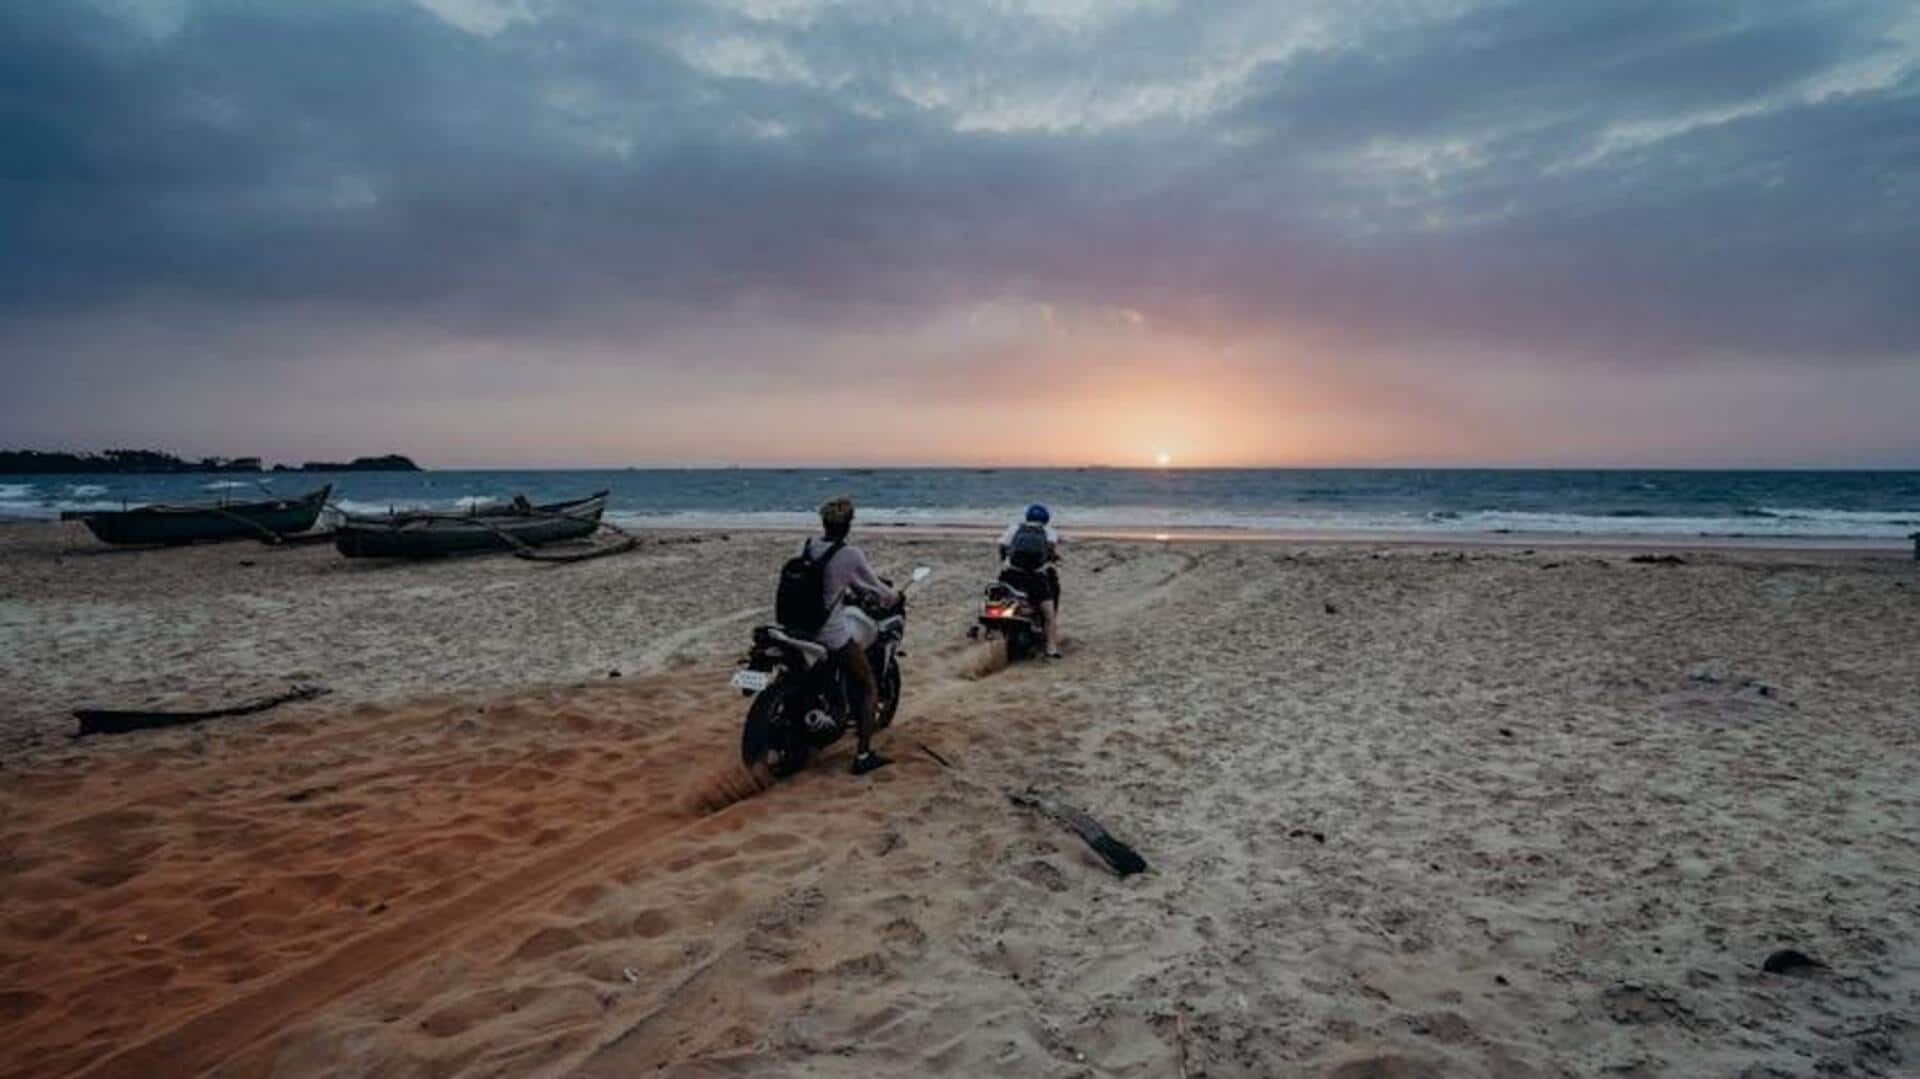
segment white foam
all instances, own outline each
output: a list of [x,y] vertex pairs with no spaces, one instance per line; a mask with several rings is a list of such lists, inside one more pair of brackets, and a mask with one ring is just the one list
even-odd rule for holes
[[1762,507],[1760,512],[1766,516],[1784,520],[1822,522],[1868,527],[1877,526],[1899,527],[1911,530],[1920,526],[1920,509],[1888,511],[1856,511],[1810,508],[1782,508]]
[[[1900,540],[1920,526],[1920,514],[1799,511],[1763,516],[1619,516],[1513,511],[1448,512],[1308,511],[1261,513],[1131,506],[1093,508],[1064,506],[1055,511],[1054,523],[1070,536],[1074,530],[1209,530],[1296,534],[1465,535],[1538,535],[1547,536],[1761,538],[1824,540]],[[806,530],[817,526],[817,516],[805,511],[724,512],[686,511],[659,513],[609,511],[609,520],[631,527]],[[1019,518],[1021,507],[862,508],[857,518],[861,527],[999,527]]]
[[67,495],[72,498],[78,498],[95,497],[107,494],[110,489],[106,486],[94,484],[79,484],[67,486]]
[[1909,517],[1870,514],[1834,516],[1842,511],[1831,511],[1820,515],[1723,517],[1679,516],[1615,517],[1549,513],[1491,512],[1470,514],[1453,523],[1462,531],[1599,535],[1606,536],[1695,536],[1720,538],[1901,539],[1915,527]]

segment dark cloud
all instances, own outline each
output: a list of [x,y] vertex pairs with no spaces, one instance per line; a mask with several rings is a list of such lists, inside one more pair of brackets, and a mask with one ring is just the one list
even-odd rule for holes
[[[809,326],[816,335],[902,331],[972,305],[1027,301],[1144,312],[1156,330],[1214,344],[1278,336],[1410,356],[1432,349],[1648,366],[1885,364],[1919,355],[1920,26],[1906,4],[1662,4],[1307,5],[1282,17],[1265,4],[1127,5],[1027,15],[917,6],[546,2],[502,22],[500,4],[358,0],[328,4],[74,2],[0,7],[0,324],[19,383],[42,388],[9,422],[64,395],[50,353],[136,351],[149,312],[195,328],[139,361],[193,374],[276,358],[184,343],[227,332],[292,364],[334,342],[486,339],[626,364],[690,351],[704,328]],[[716,348],[702,362],[744,370],[774,359]],[[179,18],[131,19],[126,11],[176,7]]]

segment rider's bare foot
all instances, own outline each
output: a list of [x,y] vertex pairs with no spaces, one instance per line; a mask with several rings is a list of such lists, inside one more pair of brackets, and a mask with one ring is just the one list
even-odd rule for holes
[[856,776],[862,775],[885,766],[892,762],[876,752],[870,750],[856,755],[851,766],[851,773]]

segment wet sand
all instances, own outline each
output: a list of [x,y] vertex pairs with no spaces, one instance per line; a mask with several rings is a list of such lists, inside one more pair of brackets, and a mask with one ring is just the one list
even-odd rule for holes
[[[962,637],[991,560],[976,539],[878,534],[863,538],[882,569],[938,568],[911,617],[906,706],[884,742],[896,765],[852,780],[844,751],[758,795],[731,764],[743,701],[724,684],[791,540],[762,534],[661,534],[632,555],[562,568],[491,557],[409,567],[347,564],[328,549],[208,548],[101,554],[70,528],[0,528],[0,1075],[769,1075],[1895,1075],[1920,1062],[1920,757],[1920,578],[1900,553],[1688,551],[1682,564],[1634,563],[1641,550],[1092,541],[1067,566],[1068,660],[1006,669]],[[66,708],[220,704],[297,682],[328,685],[324,699],[179,729],[73,740]],[[1119,881],[1071,834],[1005,800],[1031,783],[1089,811],[1148,858],[1152,873]],[[1799,977],[1761,973],[1763,958],[1789,947],[1829,964]]]

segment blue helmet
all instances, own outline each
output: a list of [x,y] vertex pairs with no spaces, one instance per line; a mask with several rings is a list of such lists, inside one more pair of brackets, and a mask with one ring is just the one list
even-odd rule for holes
[[1025,512],[1025,520],[1032,523],[1047,524],[1050,520],[1050,512],[1045,505],[1036,503],[1028,506]]

